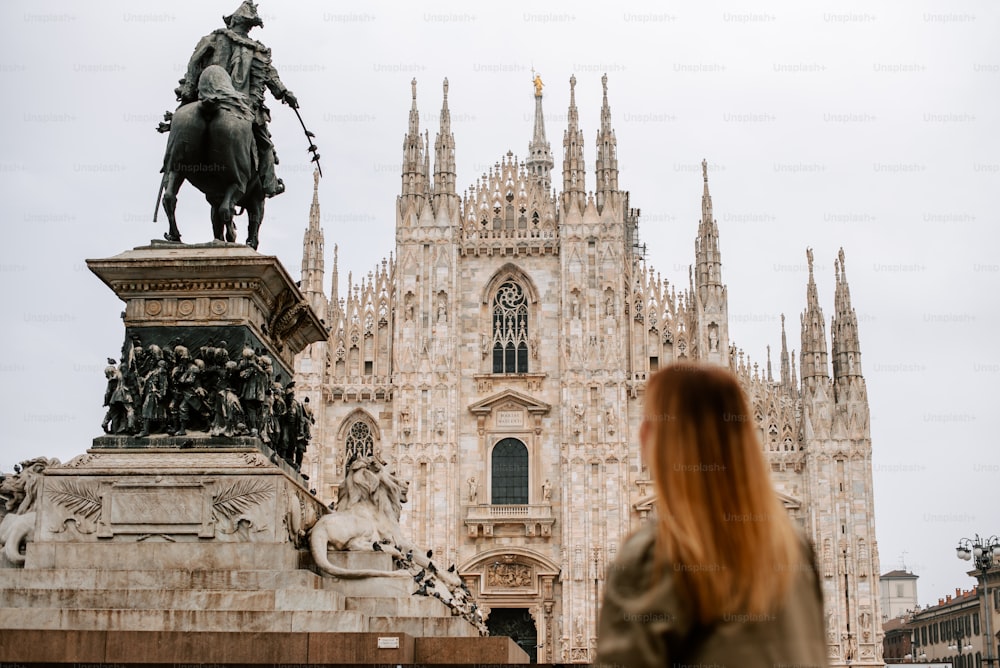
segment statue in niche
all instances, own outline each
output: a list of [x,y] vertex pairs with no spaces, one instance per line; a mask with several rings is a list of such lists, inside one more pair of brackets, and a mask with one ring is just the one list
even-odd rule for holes
[[718,350],[719,335],[718,334],[718,326],[713,323],[713,324],[709,326],[708,338],[709,340],[709,350],[713,352],[717,352]]
[[478,495],[478,482],[476,477],[472,477],[467,480],[468,488],[468,498],[470,503],[476,503]]
[[437,322],[442,324],[447,323],[447,310],[446,299],[442,294],[439,298],[437,310]]
[[412,321],[414,318],[414,297],[412,293],[407,293],[404,300],[404,319],[407,321]]
[[547,478],[542,484],[542,497],[545,502],[551,502],[552,486],[550,482]]

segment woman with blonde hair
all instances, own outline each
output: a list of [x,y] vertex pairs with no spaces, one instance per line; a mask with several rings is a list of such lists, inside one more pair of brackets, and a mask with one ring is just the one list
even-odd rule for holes
[[773,489],[767,466],[746,399],[733,373],[719,367],[678,362],[653,375],[647,383],[643,423],[640,428],[643,461],[651,472],[657,493],[656,517],[627,539],[608,574],[598,637],[598,662],[623,666],[695,664],[747,668],[793,665],[801,668],[827,665],[821,591],[810,546],[794,526]]

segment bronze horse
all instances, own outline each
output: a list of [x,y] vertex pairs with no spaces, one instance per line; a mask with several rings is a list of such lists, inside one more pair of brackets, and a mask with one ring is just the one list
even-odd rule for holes
[[246,98],[234,89],[230,76],[222,67],[213,65],[206,68],[198,80],[199,100],[179,107],[172,115],[163,166],[162,201],[170,229],[164,236],[168,241],[181,242],[175,214],[178,191],[186,179],[204,194],[211,207],[211,219],[215,239],[233,242],[237,239],[234,218],[238,206],[248,213],[249,223],[246,244],[252,248],[257,249],[259,228],[263,217],[265,196],[259,179],[257,150],[253,129],[253,113]]

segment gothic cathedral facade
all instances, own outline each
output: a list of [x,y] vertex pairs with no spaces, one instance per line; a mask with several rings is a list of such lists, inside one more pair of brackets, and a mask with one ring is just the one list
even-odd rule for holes
[[415,543],[433,549],[439,563],[454,563],[498,632],[513,633],[542,662],[591,662],[605,570],[625,537],[653,512],[652,482],[639,457],[638,434],[646,376],[675,359],[701,360],[728,367],[738,375],[749,397],[776,487],[790,513],[814,540],[825,596],[828,647],[832,665],[882,665],[877,550],[875,537],[869,411],[854,308],[840,251],[829,342],[813,274],[811,250],[798,364],[788,353],[783,316],[779,375],[750,363],[731,341],[719,239],[704,162],[702,212],[688,288],[674,287],[648,266],[638,244],[639,213],[621,186],[605,76],[592,193],[585,190],[584,141],[578,122],[574,76],[563,142],[561,194],[552,190],[553,155],[545,134],[540,81],[536,81],[534,133],[523,161],[509,152],[463,194],[456,190],[455,142],[450,123],[447,79],[434,147],[419,126],[415,83],[402,160],[402,188],[397,200],[395,253],[358,282],[349,279],[342,296],[335,249],[330,299],[324,293],[324,242],[315,192],[304,243],[301,290],[329,329],[329,339],[308,348],[296,359],[297,394],[309,398],[316,422],[304,467],[322,499],[335,501],[349,452],[376,452],[412,485],[401,522]]

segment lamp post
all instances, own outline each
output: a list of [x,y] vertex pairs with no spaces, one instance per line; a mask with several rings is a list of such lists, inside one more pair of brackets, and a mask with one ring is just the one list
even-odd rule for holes
[[956,551],[958,558],[967,561],[972,560],[976,566],[974,570],[978,570],[977,577],[981,582],[984,602],[983,611],[983,619],[987,642],[987,656],[985,660],[987,666],[992,667],[995,661],[993,651],[995,639],[992,631],[990,602],[988,588],[988,571],[996,564],[1000,564],[1000,539],[995,535],[988,538],[983,538],[976,534],[974,539],[964,538],[960,539]]

